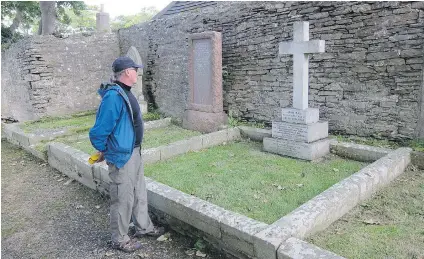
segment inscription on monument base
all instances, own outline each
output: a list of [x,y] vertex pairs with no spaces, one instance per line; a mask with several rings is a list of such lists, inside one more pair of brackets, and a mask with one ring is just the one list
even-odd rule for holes
[[330,143],[329,139],[324,139],[311,143],[305,143],[292,141],[288,140],[271,138],[264,138],[263,141],[264,146],[264,150],[269,152],[291,157],[303,159],[308,160],[314,160],[323,156],[324,156],[330,152]]
[[321,121],[316,123],[308,124],[298,124],[279,121],[272,121],[272,137],[277,138],[295,141],[307,142],[308,143],[321,139],[328,137],[328,121]]
[[309,124],[318,122],[319,118],[319,109],[317,108],[308,108],[303,110],[292,108],[283,108],[282,111],[282,121],[287,122],[303,124]]

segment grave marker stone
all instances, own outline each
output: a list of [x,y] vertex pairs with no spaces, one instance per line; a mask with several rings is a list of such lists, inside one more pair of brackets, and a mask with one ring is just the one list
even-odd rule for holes
[[189,36],[189,95],[187,108],[184,114],[183,123],[183,127],[189,129],[204,132],[210,132],[217,131],[220,125],[226,124],[227,117],[223,110],[222,75],[222,42],[221,33],[212,31],[193,34]]
[[[142,114],[147,113],[148,111],[147,103],[145,100],[143,93],[143,72],[144,66],[143,68],[138,70],[138,77],[136,85],[133,87],[132,91],[139,103],[141,110]],[[142,61],[140,54],[134,46],[131,46],[128,51],[126,55],[127,56],[131,58],[136,64],[139,64],[145,66]]]
[[307,160],[314,160],[323,156],[329,153],[328,126],[328,122],[319,121],[319,108],[308,108],[308,62],[310,53],[321,53],[325,51],[325,42],[322,40],[315,40],[309,41],[309,22],[295,22],[293,26],[293,42],[281,42],[279,45],[279,55],[283,55],[288,54],[293,55],[293,108],[282,108],[282,121],[273,121],[272,128],[272,138],[264,138],[264,150],[270,152]]

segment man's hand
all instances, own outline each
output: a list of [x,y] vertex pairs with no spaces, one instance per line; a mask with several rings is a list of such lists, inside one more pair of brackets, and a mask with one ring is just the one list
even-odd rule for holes
[[105,160],[104,155],[104,153],[99,151],[98,152],[98,157],[99,157],[97,161],[95,162],[101,162]]

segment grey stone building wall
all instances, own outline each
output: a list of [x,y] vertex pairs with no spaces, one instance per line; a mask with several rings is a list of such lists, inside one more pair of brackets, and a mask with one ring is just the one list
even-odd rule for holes
[[3,53],[2,64],[2,117],[9,116],[22,121],[33,119],[48,115],[52,116],[69,114],[81,111],[97,109],[100,98],[97,93],[97,89],[102,81],[108,81],[111,75],[111,65],[113,61],[119,54],[119,42],[116,34],[108,33],[106,34],[95,34],[91,36],[75,35],[64,39],[51,36],[35,36],[24,40],[14,45]]
[[292,24],[296,21],[308,21],[310,25],[310,39],[321,39],[326,41],[326,52],[310,56],[310,107],[320,107],[320,117],[330,121],[330,131],[338,133],[396,138],[413,137],[417,129],[421,106],[420,101],[423,61],[424,21],[424,2],[218,2],[215,7],[190,11],[145,23],[119,32],[121,42],[135,40],[143,35],[142,44],[148,44],[147,69],[144,80],[147,89],[162,112],[182,118],[188,94],[188,35],[209,30],[221,31],[223,39],[223,73],[224,109],[248,120],[270,122],[281,115],[281,108],[290,106],[292,101],[292,60],[290,56],[278,57],[278,42],[292,40]]

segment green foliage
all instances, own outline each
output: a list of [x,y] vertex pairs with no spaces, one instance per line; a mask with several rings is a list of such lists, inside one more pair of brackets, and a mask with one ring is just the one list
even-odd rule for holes
[[154,7],[143,7],[139,13],[132,15],[122,15],[118,16],[111,21],[111,27],[113,31],[115,31],[121,28],[127,28],[136,24],[139,24],[146,21],[150,20],[154,15],[158,13],[158,10]]
[[159,112],[155,111],[151,111],[153,112],[148,112],[143,114],[143,119],[145,122],[155,120],[161,119],[162,117],[162,116]]
[[231,111],[229,111],[228,118],[228,125],[232,127],[243,126],[248,126],[258,128],[265,128],[265,123],[263,122],[251,122],[241,119],[241,120],[234,117],[234,113]]

